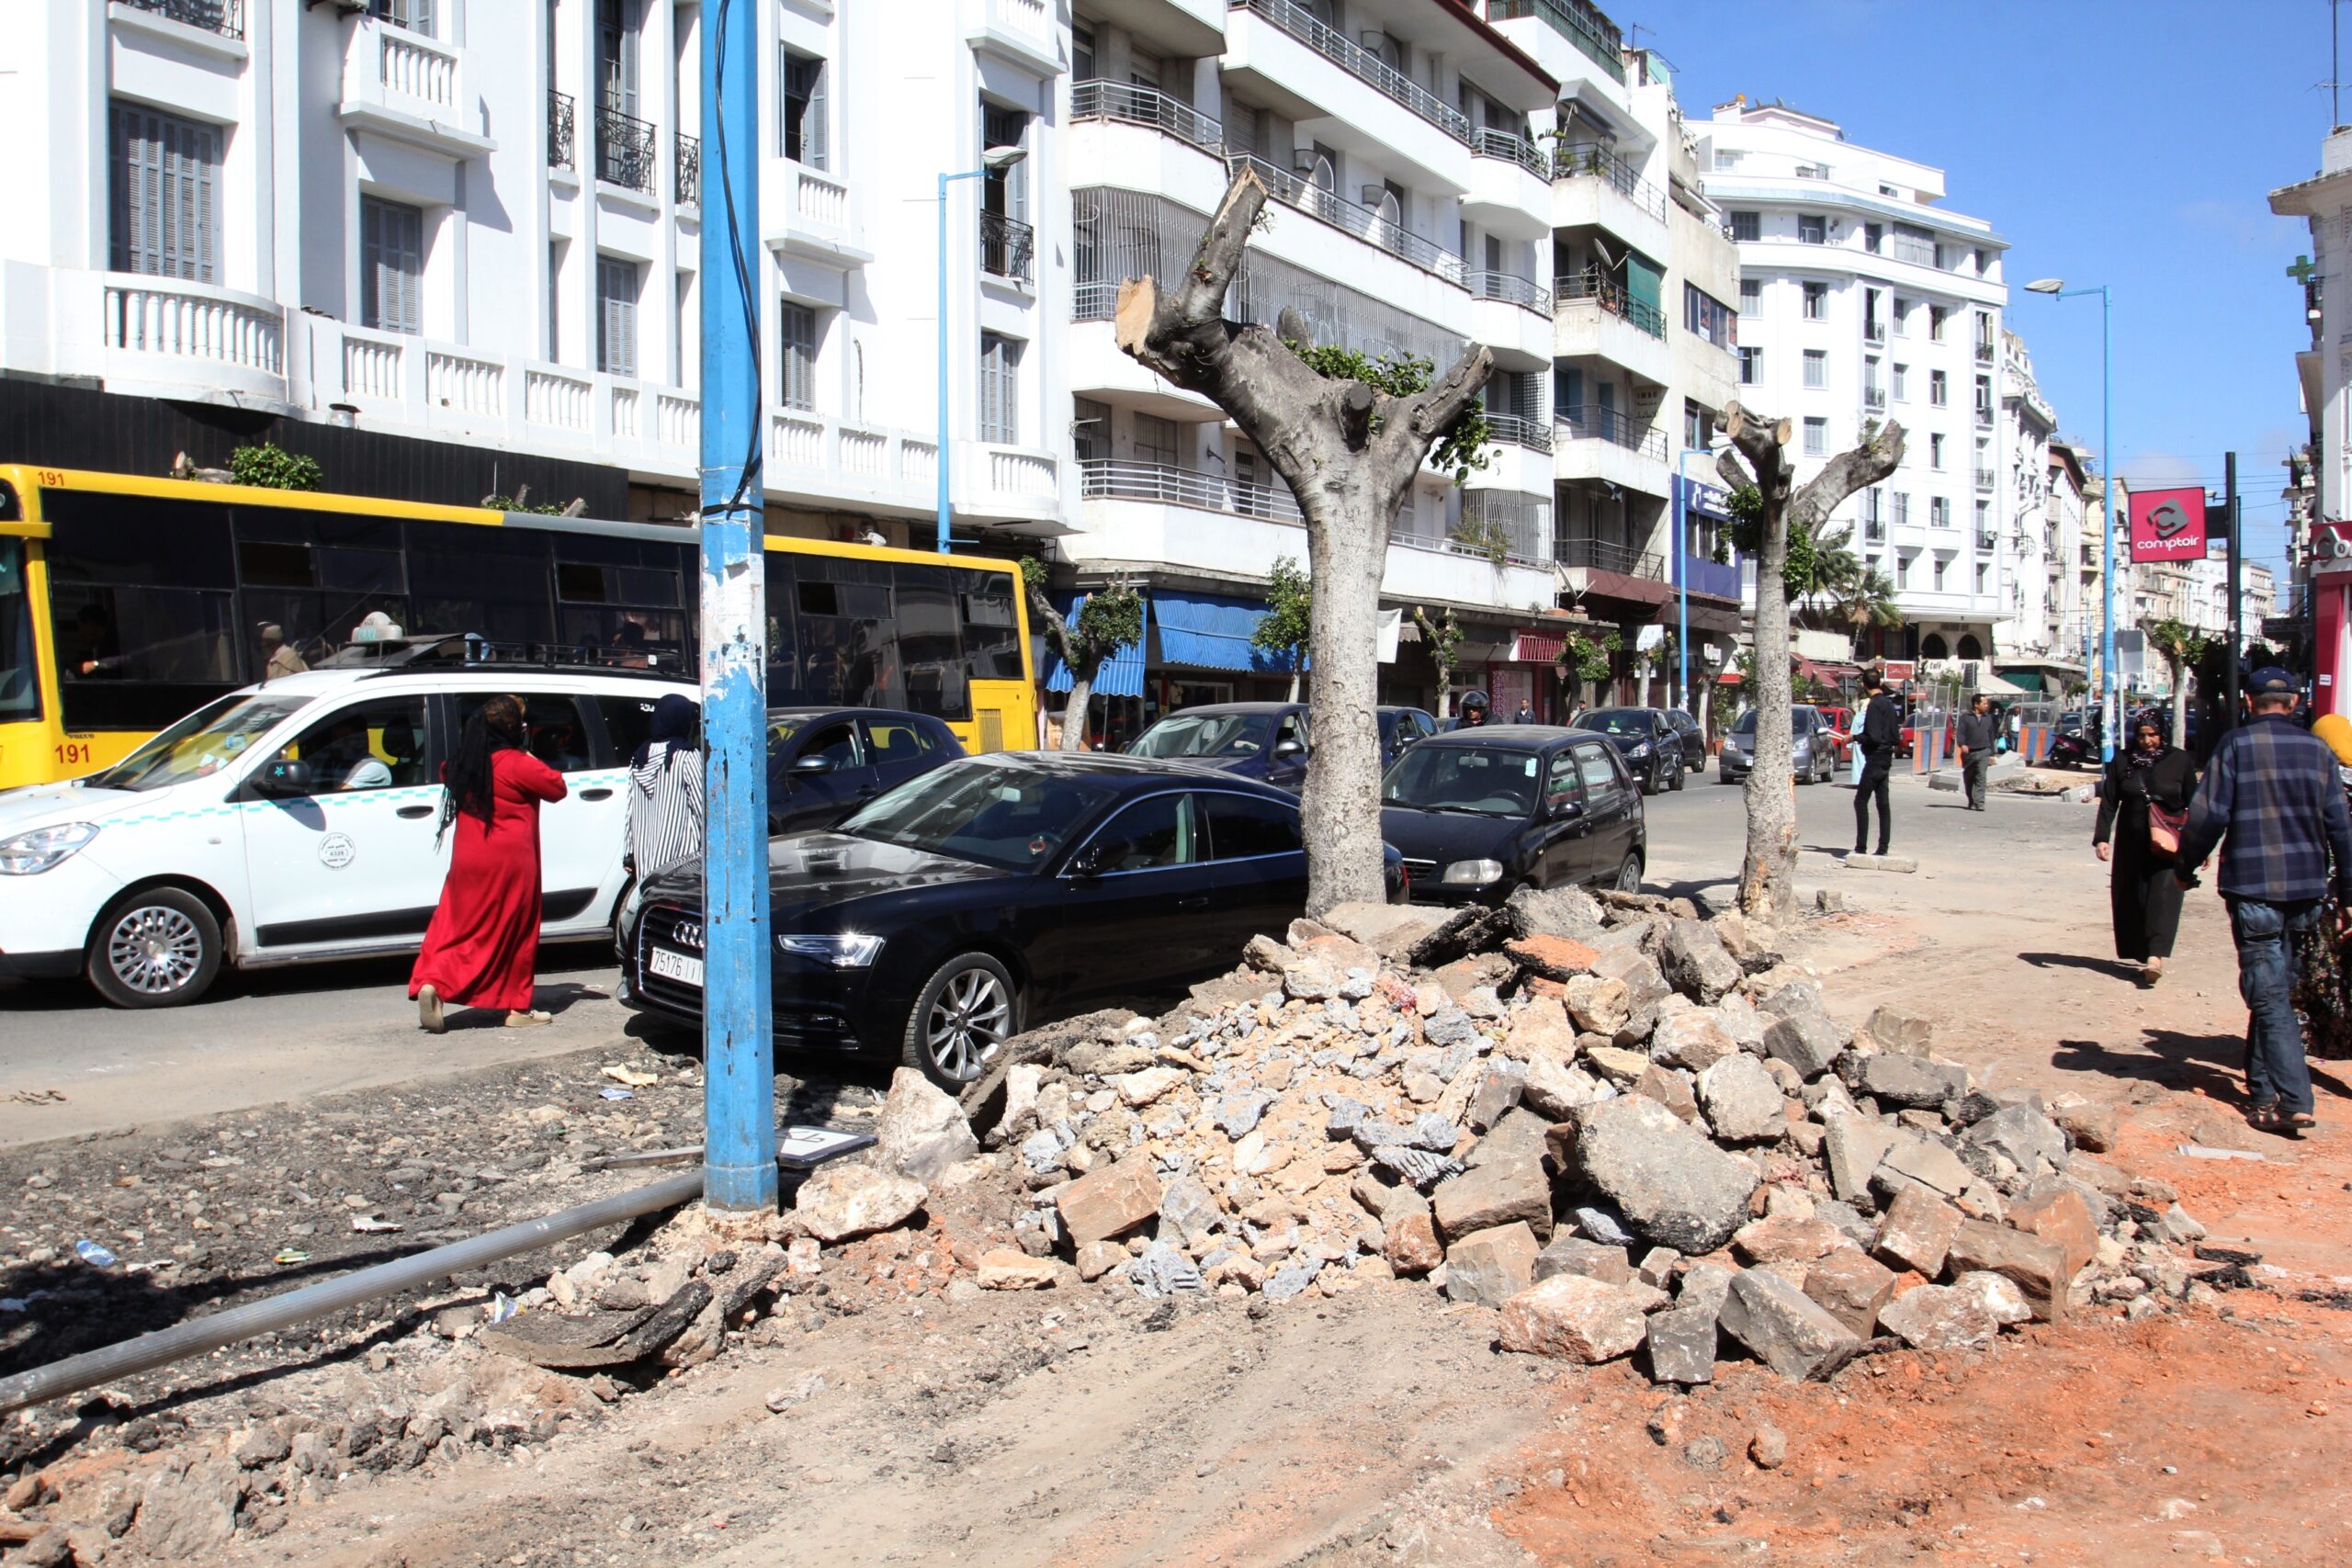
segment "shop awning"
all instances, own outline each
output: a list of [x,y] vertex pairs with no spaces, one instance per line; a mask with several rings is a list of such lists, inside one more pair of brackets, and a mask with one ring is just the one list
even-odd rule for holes
[[[1098,670],[1091,690],[1095,695],[1139,697],[1144,694],[1145,644],[1148,642],[1153,603],[1148,598],[1143,606],[1144,634],[1137,642],[1121,645]],[[1047,642],[1046,659],[1046,689],[1052,692],[1069,692],[1075,683],[1070,671]],[[1056,609],[1067,618],[1087,596],[1056,596]]]
[[1250,638],[1269,611],[1263,604],[1240,599],[1159,591],[1152,598],[1158,626],[1159,657],[1168,664],[1264,674],[1288,673],[1293,666],[1291,657],[1253,647]]

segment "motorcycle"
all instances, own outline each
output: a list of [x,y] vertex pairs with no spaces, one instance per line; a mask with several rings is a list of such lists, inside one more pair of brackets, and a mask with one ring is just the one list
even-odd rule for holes
[[2051,743],[2042,763],[2046,767],[2064,769],[2099,766],[2099,742],[2095,737],[2081,731],[2059,734]]

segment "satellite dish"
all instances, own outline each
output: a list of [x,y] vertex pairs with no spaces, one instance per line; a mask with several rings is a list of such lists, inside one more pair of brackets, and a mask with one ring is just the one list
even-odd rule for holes
[[1622,268],[1623,260],[1612,256],[1604,240],[1596,233],[1591,239],[1590,243],[1595,253],[1600,258],[1602,265],[1605,269],[1613,271]]

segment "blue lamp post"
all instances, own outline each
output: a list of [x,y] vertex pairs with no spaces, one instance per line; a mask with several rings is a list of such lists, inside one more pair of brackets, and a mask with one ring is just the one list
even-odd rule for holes
[[948,186],[952,182],[982,178],[1018,164],[1028,155],[1023,148],[1001,145],[985,151],[981,168],[957,173],[941,173],[937,186],[937,358],[936,550],[949,554],[951,520],[949,399],[949,269],[947,211]]
[[2062,299],[2096,294],[2101,299],[2102,373],[2102,427],[2101,459],[2106,468],[2103,492],[2102,761],[2113,761],[2120,716],[2120,691],[2116,648],[2116,548],[2117,466],[2111,434],[2112,398],[2111,301],[2109,286],[2103,285],[2067,289],[2060,278],[2035,279],[2024,286],[2027,291]]

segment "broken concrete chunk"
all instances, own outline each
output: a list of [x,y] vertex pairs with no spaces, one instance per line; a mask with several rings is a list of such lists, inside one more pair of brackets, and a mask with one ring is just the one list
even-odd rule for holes
[[1833,1190],[1838,1198],[1850,1202],[1869,1195],[1871,1179],[1881,1161],[1894,1148],[1895,1129],[1851,1111],[1826,1119],[1823,1147]]
[[956,1100],[944,1092],[918,1069],[897,1067],[876,1127],[876,1158],[887,1168],[919,1182],[932,1182],[945,1169],[979,1153],[979,1145]]
[[1775,1139],[1787,1128],[1786,1100],[1774,1077],[1757,1058],[1733,1049],[1700,1073],[1696,1095],[1717,1141],[1726,1143],[1748,1143]]
[[831,1244],[891,1229],[907,1221],[923,1203],[928,1191],[922,1182],[869,1166],[835,1162],[821,1167],[803,1181],[795,1199],[795,1212],[818,1239]]
[[1713,927],[1695,919],[1674,919],[1668,928],[1660,951],[1662,973],[1669,985],[1702,1006],[1713,1004],[1739,983],[1743,974],[1738,962],[1726,951],[1721,935]]
[[1123,1235],[1156,1216],[1166,1192],[1148,1158],[1133,1154],[1069,1183],[1057,1194],[1056,1206],[1062,1224],[1074,1243],[1079,1246]]
[[1870,1096],[1884,1107],[1933,1108],[1967,1091],[1968,1076],[1964,1068],[1936,1063],[1925,1057],[1888,1052],[1847,1059],[1853,1067],[1847,1079],[1857,1093]]
[[1694,1008],[1661,1015],[1651,1039],[1648,1052],[1654,1061],[1667,1067],[1680,1067],[1699,1074],[1739,1052],[1738,1044],[1724,1025],[1721,1011],[1712,1008]]
[[2068,1281],[2089,1263],[2097,1249],[2100,1233],[2093,1211],[2078,1192],[2056,1180],[2045,1179],[2036,1183],[2008,1205],[2006,1219],[2012,1227],[2056,1244],[2064,1254],[2064,1276]]
[[1465,1236],[1446,1248],[1446,1293],[1450,1300],[1497,1308],[1532,1283],[1532,1264],[1540,1247],[1527,1224],[1515,1223]]
[[1636,1277],[1623,1247],[1569,1235],[1556,1235],[1534,1259],[1531,1277],[1539,1282],[1558,1274],[1570,1273],[1582,1275],[1616,1287],[1632,1281]]
[[1969,1127],[1962,1137],[1972,1145],[1995,1151],[2011,1161],[2029,1179],[2043,1169],[2054,1170],[2064,1163],[2067,1154],[2064,1134],[2053,1122],[2028,1104],[2016,1104],[2004,1107]]
[[1827,1070],[1845,1047],[1843,1035],[1823,1011],[1812,1009],[1799,1009],[1791,1013],[1776,1016],[1766,1029],[1762,1046],[1767,1055],[1788,1063],[1803,1078],[1810,1079]]
[[1758,1179],[1754,1168],[1728,1155],[1663,1106],[1643,1095],[1629,1095],[1583,1107],[1549,1134],[1555,1160],[1570,1178],[1607,1198],[1638,1238],[1696,1257],[1719,1248],[1744,1222]]
[[1932,1023],[1923,1016],[1892,1005],[1881,1005],[1872,1011],[1863,1031],[1881,1051],[1917,1056],[1927,1055],[1932,1037]]
[[1803,1289],[1804,1293],[1862,1339],[1874,1335],[1879,1315],[1893,1296],[1895,1273],[1856,1248],[1845,1247],[1831,1252],[1809,1268]]
[[1439,1235],[1449,1241],[1519,1221],[1525,1223],[1540,1242],[1552,1233],[1551,1185],[1538,1156],[1487,1163],[1446,1180],[1432,1190],[1431,1201]]
[[1719,1333],[1716,1310],[1709,1307],[1681,1307],[1652,1314],[1645,1319],[1645,1337],[1652,1381],[1694,1386],[1712,1382]]
[[1948,1265],[1956,1274],[1982,1270],[2004,1276],[2020,1290],[2036,1321],[2056,1322],[2065,1320],[2072,1271],[2067,1269],[2065,1250],[2056,1242],[1983,1221],[1965,1220],[1959,1228],[1948,1256]]
[[1860,1339],[1842,1323],[1787,1280],[1759,1269],[1736,1275],[1720,1315],[1721,1329],[1780,1374],[1792,1380],[1825,1377],[1845,1364],[1860,1348]]
[[1914,1270],[1931,1280],[1941,1273],[1947,1254],[1963,1219],[1960,1212],[1925,1186],[1907,1185],[1895,1194],[1882,1220],[1872,1246],[1878,1256],[1895,1267]]
[[1586,1276],[1570,1273],[1552,1276],[1510,1297],[1503,1305],[1498,1341],[1507,1350],[1566,1359],[1595,1365],[1629,1354],[1644,1343],[1646,1328],[1644,1314],[1627,1292]]
[[1993,1340],[1997,1326],[1977,1295],[1951,1287],[1927,1285],[1915,1288],[1887,1304],[1879,1314],[1880,1325],[1916,1349],[1936,1351],[1980,1348]]

